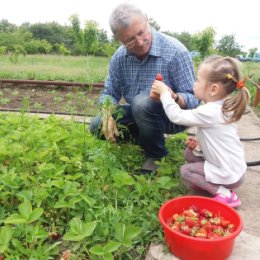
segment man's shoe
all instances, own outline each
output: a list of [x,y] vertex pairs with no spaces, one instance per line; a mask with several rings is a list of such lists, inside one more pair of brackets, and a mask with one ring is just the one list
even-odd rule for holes
[[155,173],[156,171],[159,167],[159,165],[154,162],[159,161],[161,160],[157,158],[147,157],[146,157],[144,162],[141,168],[141,173],[144,174],[148,174]]

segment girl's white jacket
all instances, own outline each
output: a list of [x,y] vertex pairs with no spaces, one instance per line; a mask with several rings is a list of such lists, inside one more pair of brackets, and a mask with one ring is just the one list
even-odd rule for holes
[[205,160],[204,169],[205,175],[208,182],[219,184],[232,184],[238,181],[245,173],[247,167],[244,156],[244,150],[237,132],[236,124],[232,123],[228,123],[224,120],[224,116],[222,112],[222,105],[225,100],[221,100],[214,102],[210,102],[206,104],[202,105],[195,109],[189,110],[185,110],[180,108],[171,97],[169,91],[161,95],[161,100],[165,111],[170,121],[176,124],[187,126],[197,126],[197,138]]

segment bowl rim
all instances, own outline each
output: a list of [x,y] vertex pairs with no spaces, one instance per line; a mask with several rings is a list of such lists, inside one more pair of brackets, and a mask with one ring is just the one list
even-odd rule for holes
[[[189,239],[193,241],[202,241],[206,243],[213,243],[217,241],[224,241],[228,240],[233,239],[239,235],[243,228],[243,221],[241,217],[236,210],[222,203],[211,198],[195,195],[188,195],[186,196],[182,196],[171,199],[162,204],[162,205],[159,210],[158,217],[161,224],[161,225],[169,231],[182,237],[185,238]],[[218,238],[211,239],[201,238],[194,237],[183,234],[172,229],[169,226],[164,219],[162,215],[163,210],[166,206],[174,201],[183,200],[187,198],[192,199],[198,199],[206,201],[209,201],[219,205],[222,207],[224,206],[225,207],[233,213],[240,219],[239,224],[234,232],[227,236]]]

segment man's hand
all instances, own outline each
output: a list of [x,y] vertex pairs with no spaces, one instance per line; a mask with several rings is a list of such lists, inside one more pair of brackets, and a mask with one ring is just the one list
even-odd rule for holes
[[117,128],[116,123],[112,116],[107,113],[109,111],[103,111],[102,124],[102,132],[106,139],[113,143],[117,142],[117,138],[119,135],[118,129]]

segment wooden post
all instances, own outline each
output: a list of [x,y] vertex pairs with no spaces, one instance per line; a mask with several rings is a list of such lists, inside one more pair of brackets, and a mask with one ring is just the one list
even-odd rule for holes
[[256,107],[257,107],[259,102],[260,96],[260,79],[258,82],[258,87],[257,87],[255,96],[253,106]]
[[254,97],[253,107],[257,107],[259,102],[260,96],[260,79],[258,79],[258,83],[254,82],[250,77],[245,78],[252,83],[257,89],[256,90],[255,99]]

